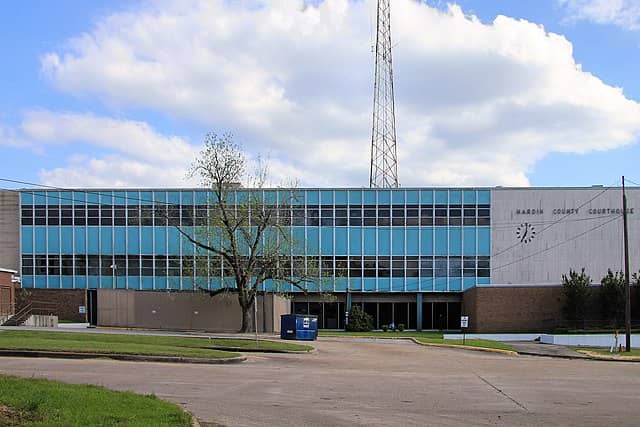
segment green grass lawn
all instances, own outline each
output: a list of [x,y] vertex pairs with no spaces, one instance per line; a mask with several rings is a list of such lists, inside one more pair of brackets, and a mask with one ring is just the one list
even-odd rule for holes
[[[418,341],[427,344],[445,344],[462,345],[464,340],[445,340],[442,333],[432,332],[420,332],[414,331],[392,332],[375,331],[367,332],[359,332],[323,331],[319,336],[355,336],[390,339],[397,338],[414,338]],[[504,343],[496,341],[479,339],[465,339],[465,345],[470,346],[514,351],[512,347]]]
[[93,385],[75,385],[40,379],[0,376],[0,426],[114,426],[158,426],[187,427],[191,425],[191,417],[175,404],[163,401],[152,395],[140,395],[129,392],[117,392]]
[[640,356],[640,349],[632,348],[630,352],[624,351],[624,343],[622,352],[615,352],[613,353],[609,352],[609,348],[591,347],[570,347],[576,351],[583,350],[600,354],[608,356],[612,356],[616,357],[621,356]]
[[227,358],[239,355],[233,352],[217,350],[211,347],[231,347],[245,349],[309,351],[312,347],[288,343],[236,339],[217,339],[147,335],[60,332],[0,330],[0,349],[58,351],[90,352],[166,356],[204,358]]

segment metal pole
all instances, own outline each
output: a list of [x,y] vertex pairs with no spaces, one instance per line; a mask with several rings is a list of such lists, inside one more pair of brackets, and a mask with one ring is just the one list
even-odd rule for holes
[[628,234],[627,217],[627,202],[625,190],[625,180],[623,175],[622,178],[623,209],[623,228],[625,271],[625,291],[626,295],[625,300],[625,318],[626,340],[626,352],[631,352],[631,295],[630,291],[629,268]]
[[258,342],[258,332],[257,328],[258,322],[257,317],[258,312],[257,305],[257,293],[258,292],[254,293],[254,321],[255,335],[256,345]]

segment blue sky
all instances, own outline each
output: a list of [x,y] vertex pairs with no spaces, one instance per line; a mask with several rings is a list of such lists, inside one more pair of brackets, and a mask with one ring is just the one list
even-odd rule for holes
[[[233,132],[252,158],[261,153],[270,159],[275,184],[291,176],[310,186],[367,186],[373,58],[370,53],[372,2],[314,1],[306,12],[299,2],[185,2],[181,9],[166,1],[6,1],[0,6],[0,53],[4,59],[0,74],[0,151],[4,160],[0,177],[67,187],[96,186],[178,186],[192,184],[184,179],[184,172],[207,131]],[[526,2],[506,0],[460,0],[455,8],[447,2],[401,0],[393,3],[398,141],[400,154],[399,173],[401,185],[515,185],[566,186],[616,183],[623,173],[638,183],[640,112],[640,1],[622,1],[615,10],[600,0],[543,0]],[[495,20],[499,14],[512,19]],[[545,26],[543,31],[527,23]]]

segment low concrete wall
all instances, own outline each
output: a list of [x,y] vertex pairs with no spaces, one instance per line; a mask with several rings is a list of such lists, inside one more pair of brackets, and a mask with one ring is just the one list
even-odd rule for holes
[[[498,341],[503,342],[529,341],[533,341],[541,337],[541,333],[525,334],[488,334],[470,333],[465,335],[467,339],[481,339]],[[444,334],[443,337],[445,339],[456,340],[463,339],[463,334]]]
[[[99,289],[97,296],[98,326],[150,328],[154,329],[199,330],[222,332],[235,332],[240,329],[242,320],[241,311],[236,294],[219,294],[213,297],[207,292],[184,291],[170,292],[115,290]],[[258,315],[257,322],[259,332],[279,332],[280,315],[290,313],[290,302],[281,297],[271,294],[257,296]],[[253,309],[251,313],[253,320]]]
[[[569,335],[541,334],[541,342],[547,344],[555,344],[573,346],[611,347],[614,342],[614,334],[591,334]],[[631,334],[631,346],[635,348],[640,347],[640,335],[636,334]],[[618,344],[620,344],[624,347],[626,343],[625,335],[621,333],[618,338]]]
[[32,315],[24,322],[23,326],[40,327],[58,327],[58,317],[49,315]]

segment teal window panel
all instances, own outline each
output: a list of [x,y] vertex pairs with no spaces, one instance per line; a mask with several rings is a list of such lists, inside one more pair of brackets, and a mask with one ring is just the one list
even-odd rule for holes
[[433,227],[421,227],[420,230],[420,253],[423,255],[434,255]]
[[74,254],[74,244],[73,227],[69,226],[61,226],[60,230],[61,232],[61,254]]
[[420,281],[420,291],[425,292],[432,292],[434,289],[434,279],[432,278],[421,278]]
[[73,280],[73,276],[62,276],[61,279],[60,283],[60,287],[63,289],[73,289],[73,284],[74,286]]
[[446,227],[435,227],[435,255],[448,255],[448,233]]
[[53,254],[60,253],[60,226],[48,226],[47,229],[47,247],[48,253]]
[[448,204],[448,191],[446,190],[436,190],[435,193],[435,203],[438,204]]
[[[378,233],[378,254],[383,255],[391,255],[391,231],[389,227],[381,227],[377,229]],[[398,230],[394,230],[394,237],[396,232]]]
[[392,232],[392,255],[403,255],[405,252],[405,230],[401,228],[394,228]]
[[115,288],[115,276],[101,276],[100,279],[100,288],[105,289],[111,289]]
[[100,282],[100,277],[98,276],[88,276],[87,281],[88,288],[92,289],[96,289],[99,288]]
[[264,200],[265,204],[272,205],[278,204],[277,203],[277,191],[268,190],[264,192]]
[[102,254],[113,254],[113,232],[111,227],[100,227],[100,240],[101,238],[100,246]]
[[86,193],[86,199],[88,204],[99,204],[100,202],[100,196],[98,192],[91,191]]
[[319,227],[308,227],[306,231],[307,233],[306,245],[306,249],[307,255],[319,255]]
[[27,253],[25,254],[33,253],[34,245],[33,246],[34,231],[33,226],[22,226],[21,231],[21,249],[22,253]]
[[156,203],[157,202],[163,203],[167,201],[167,192],[165,191],[154,191],[153,194],[153,199]]
[[[182,250],[182,254],[185,255],[194,255],[195,253],[195,245],[189,241],[186,237],[182,236],[181,235],[180,242],[181,240]],[[193,236],[193,228],[191,227],[185,227],[185,232]],[[243,239],[242,241],[246,246],[246,243]],[[246,254],[248,254],[248,250],[247,249]]]
[[477,285],[487,285],[491,283],[491,282],[490,278],[484,277],[481,277],[477,278]]
[[33,198],[34,204],[41,205],[47,204],[46,203],[46,193],[44,192],[33,192],[34,196]]
[[377,248],[376,239],[376,229],[371,227],[366,227],[363,229],[364,245],[364,255],[376,255],[376,246]]
[[141,254],[148,255],[153,254],[153,227],[140,227],[141,250]]
[[31,275],[21,276],[21,286],[24,288],[30,288],[34,287],[34,276]]
[[334,286],[334,291],[343,292],[347,290],[348,280],[346,277],[338,277],[335,279]]
[[391,203],[391,195],[389,190],[378,190],[378,204],[383,205],[387,205]]
[[349,253],[352,255],[362,255],[362,228],[358,227],[351,227],[347,229],[349,234]]
[[374,278],[365,278],[363,279],[364,291],[376,291],[376,279]]
[[463,290],[467,290],[473,288],[475,285],[475,278],[463,278]]
[[320,193],[320,204],[325,205],[329,205],[333,204],[333,193],[332,191],[322,190]]
[[476,227],[463,227],[463,255],[476,255]]
[[180,194],[181,199],[181,203],[187,205],[193,205],[194,201],[194,192],[192,191],[182,191]]
[[94,255],[100,254],[100,228],[98,227],[92,226],[87,228],[87,253]]
[[347,228],[341,227],[337,227],[335,230],[335,255],[348,255],[348,235]]
[[418,255],[420,250],[419,243],[420,233],[420,229],[417,227],[408,227],[406,230],[405,240],[406,238],[406,255]]
[[[211,277],[207,286],[208,289],[220,289],[222,286],[222,279],[219,277]],[[264,286],[262,288],[264,291]]]
[[352,277],[354,278],[349,278],[349,290],[352,291],[361,291],[363,286],[363,283],[362,278],[356,277]]
[[140,192],[138,191],[127,191],[126,194],[126,204],[129,205],[135,206],[140,204],[139,198],[140,200]]
[[348,202],[347,191],[345,190],[337,190],[334,192],[334,196],[335,204],[338,205],[346,205]]
[[74,288],[79,289],[86,289],[87,287],[87,283],[86,276],[74,276],[73,278],[74,284]]
[[141,289],[146,290],[152,290],[154,289],[153,284],[153,277],[150,277],[144,276],[142,277],[141,278]]
[[349,203],[352,204],[359,205],[357,204],[362,204],[362,199],[363,199],[362,195],[362,191],[356,190],[349,190]]
[[462,204],[462,191],[460,190],[450,190],[449,195],[449,203],[452,204]]
[[434,291],[438,292],[442,292],[447,291],[447,278],[435,278],[434,283]]
[[472,190],[466,190],[464,191],[463,192],[463,203],[466,204],[473,205],[471,204],[476,204],[476,192]]
[[321,255],[332,255],[334,250],[333,239],[333,227],[321,227]]
[[375,204],[377,203],[376,190],[364,190],[363,193],[363,204]]
[[62,204],[72,204],[73,197],[72,192],[68,191],[63,191],[65,192],[60,192],[60,196],[59,203]]
[[47,276],[35,276],[34,285],[35,288],[46,288],[47,286]]
[[478,204],[490,204],[491,200],[491,195],[489,190],[479,190],[477,195],[478,199]]
[[136,254],[140,253],[140,228],[136,227],[127,227],[127,252],[130,254]]
[[112,205],[113,203],[113,195],[111,191],[102,191],[98,194],[100,194],[100,199],[99,199],[101,204]]
[[169,191],[167,194],[167,202],[171,204],[180,204],[181,202],[180,192],[174,191]]
[[73,195],[74,204],[79,205],[85,204],[86,202],[86,192],[79,191],[75,191],[74,190]]
[[292,251],[294,255],[304,255],[305,251],[305,227],[292,227],[292,241],[291,243],[292,247]]
[[167,289],[167,277],[163,276],[156,276],[154,279],[154,289],[159,290],[163,290]]
[[170,254],[179,255],[181,247],[181,235],[178,230],[170,226],[167,230],[168,253]]
[[35,226],[34,230],[35,236],[34,243],[35,241],[35,253],[43,254],[47,252],[46,249],[46,236],[47,228],[43,226]]
[[139,290],[141,287],[141,280],[140,276],[128,276],[127,278],[128,284],[127,282],[127,287],[128,289]]
[[315,205],[319,204],[319,192],[316,190],[310,190],[306,191],[306,203],[309,205]]
[[392,278],[391,281],[392,288],[391,290],[395,292],[403,292],[405,287],[405,279],[403,278]]
[[179,290],[181,286],[181,278],[178,276],[172,276],[167,278],[167,288],[173,290]]
[[194,282],[194,278],[192,277],[182,277],[182,282],[180,285],[181,289],[194,289],[195,287]]
[[127,285],[126,278],[125,276],[119,276],[115,277],[115,283],[116,289],[126,289]]
[[387,292],[391,291],[391,279],[389,278],[378,278],[377,289],[380,292]]
[[198,205],[202,205],[206,204],[208,200],[207,197],[207,192],[205,191],[195,191],[195,204]]
[[418,204],[419,202],[419,192],[416,190],[407,190],[406,193],[406,203],[409,204]]
[[300,190],[297,190],[292,193],[292,198],[291,203],[294,205],[304,205],[305,203],[305,192]]
[[478,250],[477,248],[478,255],[489,256],[491,247],[490,238],[490,227],[478,227],[477,232]]
[[48,276],[47,277],[48,281],[47,282],[47,287],[51,289],[59,289],[61,286],[60,280],[60,276],[54,276],[50,275]]
[[117,205],[125,205],[126,203],[126,192],[122,191],[115,191],[113,196],[114,198],[114,204]]
[[46,192],[47,196],[47,204],[50,205],[56,205],[60,204],[60,193],[56,191],[48,191]]
[[462,278],[450,278],[449,281],[449,291],[456,292],[462,291],[463,290],[462,285]]
[[166,254],[167,252],[166,229],[166,227],[154,227],[154,252],[157,254]]
[[391,200],[392,204],[405,204],[405,191],[403,190],[392,190],[391,193]]
[[124,227],[118,226],[114,228],[114,254],[126,254],[126,228]]
[[34,204],[33,203],[33,193],[31,192],[24,192],[24,191],[20,193],[20,203],[24,205]]
[[406,281],[406,289],[408,292],[412,292],[419,291],[419,279],[417,278],[407,278]]
[[450,227],[449,232],[449,255],[462,255],[462,231],[461,227]]
[[141,191],[140,194],[140,199],[139,203],[142,205],[149,205],[153,204],[153,193],[150,191]]

